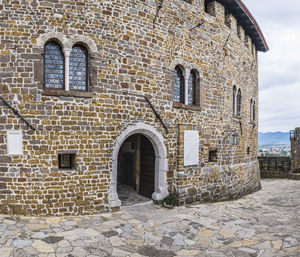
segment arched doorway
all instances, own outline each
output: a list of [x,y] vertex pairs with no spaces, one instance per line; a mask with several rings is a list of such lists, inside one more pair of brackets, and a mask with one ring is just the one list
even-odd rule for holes
[[[155,152],[151,142],[147,137],[141,134],[134,134],[126,139],[121,146],[119,151],[118,158],[118,164],[117,191],[120,199],[123,203],[127,205],[141,202],[147,198],[151,198],[154,191],[155,165]],[[144,198],[136,196],[136,193],[144,197]]]
[[[128,127],[116,140],[115,146],[112,155],[112,170],[110,187],[109,192],[109,204],[111,208],[121,206],[121,202],[119,198],[117,190],[118,184],[118,168],[121,163],[121,157],[119,154],[120,150],[123,146],[123,143],[127,141],[132,136],[139,136],[144,143],[141,147],[142,150],[144,146],[150,143],[152,148],[154,152],[154,161],[147,159],[147,154],[144,155],[145,159],[141,161],[154,163],[154,183],[152,183],[155,190],[151,189],[153,193],[152,192],[151,198],[154,200],[161,200],[165,198],[168,194],[166,177],[166,173],[168,165],[167,156],[167,152],[166,148],[164,144],[164,139],[162,135],[156,130],[152,127],[143,123],[137,123],[136,125]],[[143,185],[143,181],[144,182],[149,183],[150,179],[139,178],[142,183],[139,184],[140,189],[142,184],[144,189],[148,187]],[[133,188],[137,178],[126,182],[131,184]],[[128,166],[123,169],[130,168],[131,164],[125,161],[123,161],[125,166]],[[122,158],[135,158],[129,154]],[[141,192],[150,195],[150,190],[146,190],[146,192]],[[135,141],[136,139],[132,138],[131,140]],[[131,165],[134,165],[134,159]],[[153,158],[153,154],[149,155]]]

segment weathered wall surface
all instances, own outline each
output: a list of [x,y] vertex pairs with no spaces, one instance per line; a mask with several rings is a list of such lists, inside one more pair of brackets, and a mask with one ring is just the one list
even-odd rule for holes
[[[225,24],[224,9],[219,3],[214,3],[215,17],[204,12],[204,1],[195,1],[191,4],[181,0],[166,1],[154,26],[153,19],[156,12],[156,2],[151,0],[109,1],[80,0],[76,1],[50,0],[46,1],[15,1],[1,0],[0,5],[0,75],[1,95],[38,129],[33,132],[7,108],[1,103],[0,112],[0,212],[21,214],[50,215],[93,213],[110,209],[108,198],[112,167],[112,154],[116,138],[127,128],[141,122],[154,128],[163,135],[168,155],[167,183],[169,191],[178,191],[181,195],[181,202],[222,200],[235,198],[260,188],[259,173],[256,155],[257,147],[257,123],[250,122],[250,98],[257,99],[257,59],[255,47],[247,36],[248,48],[245,44],[245,34],[242,29],[240,38],[237,34],[237,23],[234,17],[230,17],[230,28]],[[64,47],[78,41],[85,43],[90,51],[90,81],[89,92],[62,92],[43,89],[43,43],[49,38],[58,38]],[[200,102],[197,107],[173,103],[173,70],[178,63],[183,67],[187,76],[193,67],[200,73]],[[183,132],[190,129],[200,131],[199,166],[183,167]],[[19,129],[23,130],[24,150],[23,156],[7,156],[6,130]],[[64,151],[76,151],[76,169],[68,171],[58,170],[57,154]],[[237,85],[242,91],[242,110],[241,119],[232,115],[232,85]],[[158,121],[145,100],[144,95],[148,96],[169,129],[168,134]],[[240,136],[240,145],[231,145],[231,131],[236,131]],[[211,149],[218,150],[217,162],[208,162],[208,154]],[[207,21],[203,26],[189,31],[201,18]],[[228,43],[223,47],[230,33]]]
[[260,168],[260,174],[261,178],[288,178],[289,174],[291,171],[291,158],[289,157],[258,157],[259,164]]

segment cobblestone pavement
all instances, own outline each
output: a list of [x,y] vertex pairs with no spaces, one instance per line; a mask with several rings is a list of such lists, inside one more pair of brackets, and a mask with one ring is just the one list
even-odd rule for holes
[[0,257],[15,256],[19,257],[24,256],[110,256],[153,256],[157,257],[180,256],[210,256],[214,257],[231,256],[239,257],[248,256],[258,256],[262,257],[273,256],[300,256],[300,181],[280,180],[262,180],[263,190],[236,201],[180,207],[169,209],[152,205],[133,207],[125,207],[119,212],[94,216],[66,217],[49,217],[41,218],[0,215]]
[[136,193],[136,191],[131,186],[120,184],[118,184],[118,194],[119,198],[121,201],[123,206],[127,206],[140,204],[145,203],[150,201],[151,203],[151,199],[149,198],[144,197]]

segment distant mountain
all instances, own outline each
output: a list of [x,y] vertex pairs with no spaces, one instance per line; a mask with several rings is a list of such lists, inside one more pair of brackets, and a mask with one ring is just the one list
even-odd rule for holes
[[278,144],[290,144],[289,132],[268,132],[264,133],[260,132],[258,134],[258,145]]

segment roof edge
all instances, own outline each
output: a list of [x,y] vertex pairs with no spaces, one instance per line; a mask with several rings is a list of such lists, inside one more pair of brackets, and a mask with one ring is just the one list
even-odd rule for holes
[[235,0],[235,1],[245,13],[248,17],[249,19],[255,27],[259,35],[261,40],[264,45],[265,50],[262,52],[267,52],[269,49],[268,45],[262,32],[257,22],[251,13],[246,6],[242,1],[243,0]]

